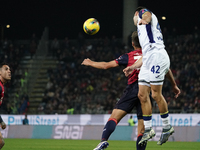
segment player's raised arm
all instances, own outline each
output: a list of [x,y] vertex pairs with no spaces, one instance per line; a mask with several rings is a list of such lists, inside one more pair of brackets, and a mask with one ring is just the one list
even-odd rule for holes
[[173,91],[175,94],[175,98],[177,98],[180,94],[181,93],[180,90],[177,85],[175,81],[172,73],[170,69],[169,70],[166,75],[166,76],[169,80],[172,86],[173,90]]
[[133,70],[141,67],[142,65],[142,58],[141,56],[139,60],[138,58],[138,61],[134,63],[134,64],[130,66],[125,68],[124,70],[123,68],[123,71],[126,77],[130,75],[133,71]]
[[88,58],[87,59],[83,59],[85,60],[80,64],[83,65],[89,66],[99,69],[107,69],[119,66],[116,62],[115,60],[108,62],[99,62],[93,61]]
[[151,16],[152,16],[150,11],[147,10],[147,9],[143,9],[139,12],[139,16],[143,17],[142,18],[139,23],[139,25],[145,25],[150,23],[151,21]]

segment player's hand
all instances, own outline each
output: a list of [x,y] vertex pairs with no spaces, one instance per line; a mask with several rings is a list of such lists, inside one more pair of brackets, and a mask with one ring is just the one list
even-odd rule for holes
[[85,60],[80,64],[83,65],[89,66],[91,63],[91,61],[88,57],[87,59],[83,59]]
[[1,128],[4,129],[6,128],[6,126],[5,122],[2,122],[1,124]]
[[128,66],[130,67],[125,67],[127,68],[123,69],[123,71],[126,77],[130,75],[133,71],[134,69],[133,70],[131,66]]
[[139,25],[145,25],[149,23],[145,20],[141,19],[139,22]]
[[173,91],[175,94],[175,96],[173,97],[177,98],[180,94],[181,93],[180,89],[176,86],[173,87]]

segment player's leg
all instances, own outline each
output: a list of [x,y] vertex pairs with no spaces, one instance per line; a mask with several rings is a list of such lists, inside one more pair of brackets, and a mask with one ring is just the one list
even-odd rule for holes
[[146,142],[154,136],[155,136],[155,133],[151,127],[152,125],[152,107],[151,102],[149,97],[150,91],[150,76],[148,66],[149,62],[147,62],[147,59],[145,59],[141,68],[139,75],[139,89],[138,96],[140,100],[143,116],[144,123],[145,129],[145,131],[143,135],[141,140],[137,143],[142,145],[147,143]]
[[149,95],[150,93],[150,87],[141,83],[139,85],[139,91],[138,96],[140,100],[141,104],[142,112],[143,113],[143,117],[145,129],[144,133],[141,139],[138,144],[141,145],[145,145],[149,139],[150,139],[155,136],[155,133],[153,129],[152,128],[152,107]]
[[[141,103],[138,103],[137,107],[137,111],[138,125],[138,133],[137,140],[136,144],[137,150],[145,150],[147,145],[147,142],[145,142],[141,144],[138,143],[141,141],[145,131],[144,120],[142,119],[143,117],[141,106]],[[149,95],[151,104],[151,110],[152,108],[152,102],[153,100],[151,95]]]
[[113,109],[112,113],[105,126],[104,127],[102,135],[101,141],[94,150],[102,150],[107,148],[109,144],[107,141],[115,129],[118,123],[127,113],[128,112],[118,109]]
[[164,81],[165,76],[166,72],[168,72],[170,64],[169,56],[165,50],[160,50],[153,54],[156,54],[152,56],[150,64],[150,68],[149,72],[150,76],[150,82],[152,95],[153,99],[157,102],[162,120],[163,124],[163,129],[161,137],[157,144],[161,145],[167,141],[169,136],[174,132],[174,130],[172,126],[170,124],[168,111],[168,107],[165,99],[162,94],[163,81]]
[[107,141],[109,137],[115,129],[117,124],[118,124],[118,122],[128,113],[123,110],[117,109],[113,109],[112,113],[104,128],[101,141]]
[[5,143],[2,135],[0,131],[0,150],[5,144]]
[[143,116],[144,121],[145,129],[151,127],[151,124],[148,122],[145,121],[149,121],[151,118],[152,113],[152,109],[151,102],[149,97],[150,91],[151,90],[150,87],[150,79],[149,70],[145,62],[144,61],[140,71],[139,76],[139,88],[138,97],[140,100]]
[[174,129],[173,128],[170,124],[169,116],[168,111],[168,107],[165,99],[162,94],[162,85],[151,85],[152,96],[153,98],[157,103],[160,113],[161,118],[163,123],[163,131],[160,139],[157,144],[160,145],[161,145],[167,141],[170,135],[174,133]]
[[[156,102],[158,106],[159,110],[161,114],[164,114],[168,112],[168,107],[165,99],[162,94],[162,86],[164,85],[152,85],[151,83],[151,87],[152,97]],[[166,122],[168,126],[169,123],[170,122]],[[165,126],[165,123],[164,124]]]
[[141,141],[141,140],[143,136],[143,134],[145,130],[144,126],[144,122],[143,119],[139,119],[138,122],[138,128],[137,126],[138,130],[138,134],[136,144],[137,150],[145,150],[147,145],[147,142],[141,145],[141,144],[138,143]]
[[[142,110],[143,116],[143,120],[145,115],[145,117],[147,116],[151,116],[152,114],[152,108],[150,99],[149,94],[150,94],[150,90],[151,90],[149,86],[145,85],[143,85],[139,84],[139,89],[138,96],[140,100]],[[144,122],[145,128],[147,128],[151,127],[148,123],[147,126]],[[146,121],[145,119],[144,121]]]
[[150,129],[152,126],[152,120],[151,122],[152,116],[152,108],[150,98],[149,96],[150,92],[150,87],[145,85],[139,85],[139,91],[138,96],[140,100],[141,104],[142,111],[143,115],[144,124],[145,128],[145,130]]
[[116,126],[119,122],[126,114],[131,112],[135,105],[138,101],[138,96],[137,98],[138,90],[138,83],[136,82],[132,84],[127,86],[123,94],[120,99],[115,106],[111,115],[109,119],[104,128],[102,135],[101,144],[100,142],[94,150],[100,150],[104,149],[108,146],[108,142],[106,141],[115,129]]

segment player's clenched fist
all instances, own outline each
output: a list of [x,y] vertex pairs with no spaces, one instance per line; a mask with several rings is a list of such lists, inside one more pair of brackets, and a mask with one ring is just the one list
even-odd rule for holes
[[80,64],[82,65],[86,65],[87,66],[91,64],[91,60],[88,58],[87,59],[83,59],[85,60]]
[[6,126],[5,122],[2,122],[1,124],[1,128],[4,129],[6,128]]
[[130,66],[128,68],[127,66],[124,70],[123,68],[123,71],[126,77],[130,75],[133,71],[134,69]]

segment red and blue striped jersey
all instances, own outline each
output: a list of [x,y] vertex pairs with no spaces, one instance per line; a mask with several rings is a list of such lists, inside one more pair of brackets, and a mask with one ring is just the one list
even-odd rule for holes
[[[141,58],[142,54],[142,50],[136,50],[132,51],[128,53],[121,55],[119,58],[115,59],[116,63],[118,63],[120,65],[127,67],[132,65]],[[138,76],[140,69],[140,68],[136,69],[128,76],[128,83],[129,85],[137,81],[138,80]]]
[[4,96],[4,86],[2,82],[0,80],[0,104],[1,106]]

